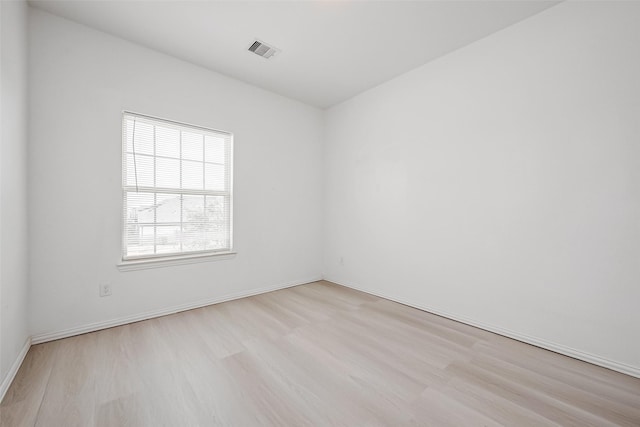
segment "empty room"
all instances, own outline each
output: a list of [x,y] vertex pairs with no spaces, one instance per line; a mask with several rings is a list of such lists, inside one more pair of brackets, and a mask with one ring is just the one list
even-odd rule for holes
[[144,426],[640,426],[640,1],[443,0],[439,1],[376,1],[0,0],[0,427]]

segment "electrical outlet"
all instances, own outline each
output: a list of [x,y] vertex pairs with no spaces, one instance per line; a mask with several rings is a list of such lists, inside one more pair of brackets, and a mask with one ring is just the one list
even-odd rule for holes
[[112,290],[111,285],[110,283],[103,283],[99,285],[99,293],[100,297],[104,297],[113,295],[112,294]]
[[343,256],[340,256],[339,259],[339,264],[340,266],[344,266],[344,260]]

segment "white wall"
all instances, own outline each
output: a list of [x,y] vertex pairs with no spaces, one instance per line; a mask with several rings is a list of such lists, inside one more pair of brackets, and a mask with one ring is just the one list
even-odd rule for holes
[[28,291],[27,274],[27,190],[26,177],[27,127],[27,4],[22,1],[1,1],[0,6],[0,54],[0,219],[0,383],[4,380],[18,357],[28,337],[27,300]]
[[[35,335],[180,305],[279,285],[303,283],[321,277],[321,151],[323,116],[319,110],[43,12],[35,9],[30,11],[31,56],[29,69],[31,129],[29,156],[30,174],[31,327]],[[118,272],[121,246],[121,110],[127,110],[234,132],[235,142],[235,259],[138,271]],[[98,283],[109,280],[114,288],[112,297],[98,298]]]
[[640,128],[640,2],[566,2],[399,77],[329,110],[326,130],[324,271],[326,278],[480,324],[569,350],[574,349],[640,376]]

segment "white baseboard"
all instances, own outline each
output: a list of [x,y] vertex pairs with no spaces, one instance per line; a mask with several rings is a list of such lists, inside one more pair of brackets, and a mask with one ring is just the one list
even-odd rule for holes
[[225,295],[226,296],[207,299],[194,302],[146,312],[142,313],[79,326],[57,331],[36,334],[31,337],[32,344],[37,344],[100,330],[154,318],[189,310],[215,304],[283,289],[317,281],[322,280],[320,276],[262,288]]
[[1,403],[16,375],[25,358],[28,351],[31,345],[31,339],[30,337],[26,340],[24,345],[13,364],[0,385],[0,403]]
[[529,344],[609,369],[638,378],[640,378],[640,368],[611,360],[542,339],[506,329],[498,326],[492,325],[452,313],[389,296],[384,294],[368,290],[361,287],[343,283],[327,278],[324,279],[336,284],[409,306],[424,311],[472,326]]

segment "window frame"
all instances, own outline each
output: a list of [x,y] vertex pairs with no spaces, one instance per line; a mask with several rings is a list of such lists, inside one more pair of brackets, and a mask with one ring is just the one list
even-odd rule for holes
[[[234,134],[230,132],[134,112],[124,109],[121,114],[121,127],[122,145],[121,160],[122,164],[121,177],[122,204],[121,209],[121,242],[120,261],[117,266],[121,270],[132,270],[142,268],[150,268],[158,266],[174,265],[207,261],[218,259],[225,259],[235,255],[233,233],[234,201],[233,192],[233,174]],[[127,185],[127,161],[128,157],[126,123],[132,118],[154,125],[160,125],[164,124],[170,127],[194,132],[204,136],[211,134],[224,137],[228,146],[228,153],[225,153],[225,166],[229,170],[227,175],[228,185],[226,190],[196,190],[169,188],[150,186]],[[127,194],[132,192],[140,192],[162,194],[198,195],[224,197],[228,202],[228,231],[229,245],[223,249],[203,250],[127,256]],[[180,161],[184,160],[180,153]],[[157,158],[154,151],[153,159]]]

